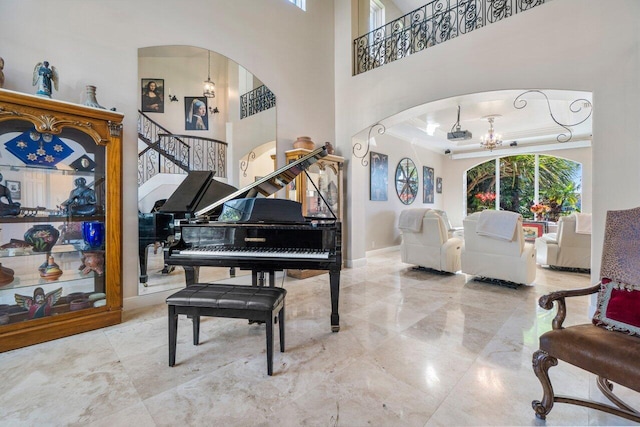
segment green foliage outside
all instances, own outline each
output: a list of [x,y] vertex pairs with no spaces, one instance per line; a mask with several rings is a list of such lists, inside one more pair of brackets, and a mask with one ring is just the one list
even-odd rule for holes
[[[549,211],[544,214],[544,219],[555,221],[560,217],[580,210],[580,189],[577,183],[581,181],[581,164],[572,161],[555,157],[540,155],[539,160],[539,187],[540,203],[549,207]],[[500,209],[521,213],[525,219],[533,219],[534,215],[529,209],[533,205],[535,178],[535,155],[519,155],[500,158]],[[467,213],[472,213],[484,209],[495,209],[496,178],[495,173],[495,160],[490,160],[471,169],[467,173]]]

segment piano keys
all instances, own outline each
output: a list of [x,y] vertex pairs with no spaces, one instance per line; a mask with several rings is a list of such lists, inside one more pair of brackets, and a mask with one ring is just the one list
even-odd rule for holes
[[[165,264],[184,267],[186,284],[190,285],[198,282],[199,268],[203,266],[239,268],[252,271],[252,283],[257,286],[265,273],[269,275],[269,284],[274,286],[274,272],[289,269],[311,269],[328,271],[331,301],[331,329],[335,332],[340,330],[338,308],[340,273],[342,263],[341,244],[341,223],[335,219],[303,218],[301,203],[284,199],[257,198],[267,196],[284,187],[320,158],[326,156],[326,149],[322,147],[302,158],[266,176],[247,187],[229,194],[206,206],[192,201],[185,203],[184,190],[180,193],[183,205],[195,206],[193,215],[187,215],[188,219],[176,224],[176,243],[165,249]],[[195,188],[190,193],[197,195],[202,193],[202,188]],[[171,205],[171,197],[165,205]]]

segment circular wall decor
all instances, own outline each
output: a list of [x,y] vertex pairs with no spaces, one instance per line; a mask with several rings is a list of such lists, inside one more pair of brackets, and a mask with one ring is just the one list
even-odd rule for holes
[[418,171],[413,161],[409,158],[403,158],[399,163],[396,169],[395,178],[396,191],[399,198],[402,203],[407,205],[412,203],[415,199],[418,193]]

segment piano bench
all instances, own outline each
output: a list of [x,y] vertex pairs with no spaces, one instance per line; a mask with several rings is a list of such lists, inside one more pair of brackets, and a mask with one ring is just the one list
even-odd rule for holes
[[268,375],[272,375],[273,369],[273,325],[276,314],[279,327],[280,351],[284,352],[285,300],[286,290],[282,288],[219,284],[194,284],[183,289],[167,298],[169,321],[169,366],[175,366],[178,319],[178,314],[184,314],[193,318],[193,344],[198,346],[199,340],[200,316],[205,316],[248,319],[252,321],[261,321],[265,323],[266,327],[267,361]]

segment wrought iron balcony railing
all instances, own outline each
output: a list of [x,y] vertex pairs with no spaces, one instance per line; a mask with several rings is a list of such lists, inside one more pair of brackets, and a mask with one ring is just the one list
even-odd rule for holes
[[407,56],[448,40],[540,5],[550,0],[433,0],[425,5],[370,32],[354,40],[353,53],[353,75],[357,75]]
[[276,97],[264,84],[240,96],[240,119],[242,119],[269,109],[276,106]]

